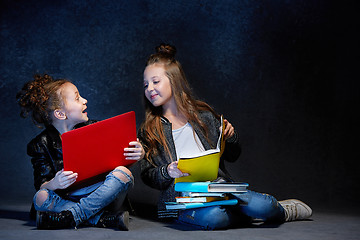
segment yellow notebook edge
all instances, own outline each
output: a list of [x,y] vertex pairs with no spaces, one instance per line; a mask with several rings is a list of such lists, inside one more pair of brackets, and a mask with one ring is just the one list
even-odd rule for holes
[[225,128],[225,124],[224,119],[222,114],[221,116],[221,126],[220,141],[220,156],[222,155],[225,149],[225,141],[224,134]]

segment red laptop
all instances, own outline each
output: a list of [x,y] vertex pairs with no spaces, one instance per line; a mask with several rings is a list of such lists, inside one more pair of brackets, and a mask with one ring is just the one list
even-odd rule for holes
[[71,187],[87,184],[91,184],[104,179],[104,176],[118,166],[126,166],[137,161],[134,160],[125,160],[124,153],[124,148],[129,147],[129,142],[137,140],[136,131],[135,111],[131,111],[93,124],[76,129],[70,131],[62,134],[63,160],[64,168],[65,171],[72,171],[78,173],[78,177],[76,182]]

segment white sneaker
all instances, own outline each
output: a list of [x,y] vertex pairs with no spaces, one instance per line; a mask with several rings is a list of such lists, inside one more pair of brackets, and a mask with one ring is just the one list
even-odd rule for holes
[[287,199],[289,200],[279,201],[279,202],[284,209],[285,211],[285,221],[291,221],[302,220],[310,218],[312,214],[312,210],[308,205],[301,201],[296,199]]

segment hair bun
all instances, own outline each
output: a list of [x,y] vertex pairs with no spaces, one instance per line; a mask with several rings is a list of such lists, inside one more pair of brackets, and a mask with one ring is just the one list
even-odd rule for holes
[[36,73],[33,80],[26,83],[20,91],[16,95],[17,101],[21,108],[21,112],[20,115],[25,118],[29,113],[33,112],[33,119],[40,124],[45,123],[42,119],[42,112],[44,112],[46,108],[46,104],[49,97],[45,89],[45,85],[53,81],[52,77],[46,74],[42,76]]
[[161,54],[167,55],[167,56],[171,58],[175,58],[176,50],[177,49],[173,46],[168,44],[163,43],[161,44],[154,49],[156,49],[156,53]]

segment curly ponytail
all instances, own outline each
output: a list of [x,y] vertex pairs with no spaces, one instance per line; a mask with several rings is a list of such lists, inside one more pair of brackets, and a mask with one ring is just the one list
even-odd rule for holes
[[52,123],[51,113],[56,109],[61,108],[63,104],[61,97],[58,91],[64,83],[70,82],[69,80],[63,79],[59,79],[55,80],[50,76],[47,73],[42,76],[38,74],[34,76],[34,80],[27,82],[23,87],[16,95],[17,101],[21,108],[20,117],[26,118],[30,114],[35,124],[39,127],[43,125],[47,126]]

